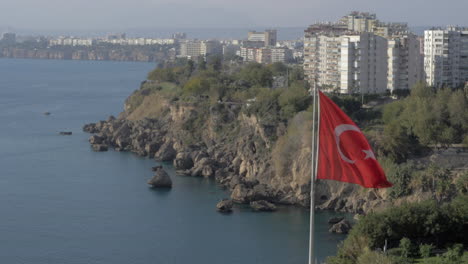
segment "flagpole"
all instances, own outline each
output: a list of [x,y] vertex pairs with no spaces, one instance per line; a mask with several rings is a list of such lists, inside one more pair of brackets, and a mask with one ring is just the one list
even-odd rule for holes
[[313,96],[313,109],[312,130],[311,163],[311,179],[310,202],[310,220],[309,243],[309,259],[308,264],[315,264],[314,257],[315,259],[314,248],[314,218],[315,214],[314,197],[315,186],[316,170],[316,134],[315,136],[316,130],[316,121],[318,120],[316,112],[317,102],[317,88],[316,83],[314,83]]

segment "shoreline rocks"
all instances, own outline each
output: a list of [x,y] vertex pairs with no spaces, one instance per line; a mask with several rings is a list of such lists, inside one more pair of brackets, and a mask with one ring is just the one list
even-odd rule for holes
[[332,219],[331,217],[328,221],[328,224],[336,224],[342,221],[343,219],[344,221],[344,217],[334,217]]
[[95,144],[91,145],[92,149],[97,152],[101,152],[108,151],[108,146],[103,144]]
[[217,211],[221,212],[222,213],[228,213],[232,212],[233,202],[232,200],[228,199],[224,199],[217,203],[216,207]]
[[329,232],[333,233],[342,234],[348,234],[352,227],[349,221],[348,221],[344,219],[339,222],[335,224],[330,227]]
[[270,212],[276,211],[277,209],[277,208],[274,204],[264,200],[259,200],[257,201],[253,201],[250,203],[250,207],[255,211]]
[[157,166],[153,168],[153,171],[155,171],[155,175],[147,182],[151,187],[156,188],[172,188],[172,181],[170,177],[167,173],[162,167],[163,166]]

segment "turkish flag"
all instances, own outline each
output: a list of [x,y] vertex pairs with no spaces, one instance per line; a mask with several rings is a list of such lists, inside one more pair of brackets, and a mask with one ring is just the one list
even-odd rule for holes
[[385,173],[376,159],[374,153],[364,135],[356,125],[332,100],[319,91],[320,109],[319,142],[319,149],[317,179],[327,179],[357,184],[367,188],[382,188],[391,187],[392,185],[386,178]]

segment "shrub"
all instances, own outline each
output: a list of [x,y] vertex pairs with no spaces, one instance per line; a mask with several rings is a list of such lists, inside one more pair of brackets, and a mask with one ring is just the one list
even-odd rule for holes
[[431,256],[432,251],[434,247],[432,244],[421,244],[419,247],[419,253],[422,258],[427,258]]

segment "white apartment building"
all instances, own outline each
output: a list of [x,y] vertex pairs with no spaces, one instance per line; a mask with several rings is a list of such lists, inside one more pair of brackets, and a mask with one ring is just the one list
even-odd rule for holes
[[290,62],[293,58],[293,53],[291,49],[285,48],[271,48],[270,51],[270,59],[271,59],[270,63],[280,62],[287,63],[285,62]]
[[292,50],[285,48],[253,48],[241,47],[239,52],[239,56],[241,56],[245,62],[255,62],[259,63],[268,64],[279,62],[287,63],[293,59],[292,54]]
[[221,44],[217,41],[212,41],[188,40],[180,43],[179,57],[198,58],[196,57],[202,56],[206,56],[212,54],[222,54],[222,48]]
[[359,33],[350,31],[340,25],[322,24],[309,27],[304,38],[304,72],[307,79],[312,86],[317,85],[321,90],[329,92],[338,92],[346,94],[359,93],[385,93],[387,86],[387,39],[368,32]]
[[86,39],[70,37],[58,37],[60,38],[50,40],[49,43],[50,46],[64,45],[69,46],[91,46],[96,42],[92,39]]
[[445,29],[436,29],[426,30],[424,34],[424,70],[426,77],[426,83],[432,86],[439,87],[447,86],[452,87],[458,87],[464,85],[468,80],[468,28],[448,27]]
[[388,74],[387,89],[392,92],[396,90],[409,90],[418,82],[424,80],[423,75],[423,57],[420,51],[420,40],[415,34],[405,34],[403,35],[394,36],[388,40]]
[[384,23],[379,21],[375,14],[363,12],[352,12],[335,23],[328,22],[311,25],[305,32],[304,45],[304,72],[308,81],[312,86],[317,85],[323,90],[344,93],[384,93],[388,90],[393,91],[403,89],[410,89],[416,82],[424,80],[423,65],[423,60],[420,50],[420,44],[416,36],[409,32],[407,23]]
[[339,92],[343,94],[381,94],[386,92],[387,84],[387,39],[372,33],[364,32],[353,35],[346,35],[341,37],[339,70],[340,70],[340,88]]

